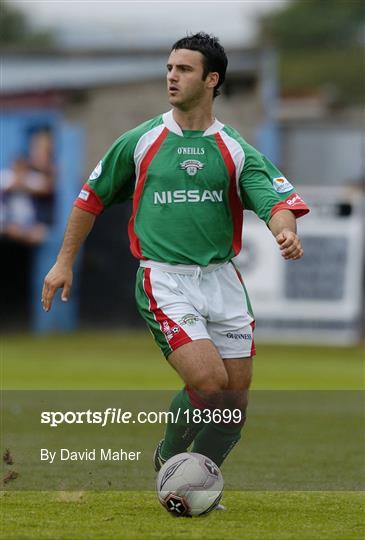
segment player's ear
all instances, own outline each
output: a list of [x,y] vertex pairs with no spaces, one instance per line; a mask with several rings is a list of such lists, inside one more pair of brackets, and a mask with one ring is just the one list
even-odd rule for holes
[[212,88],[216,87],[219,81],[219,76],[218,72],[209,72],[206,79],[207,86],[208,88]]

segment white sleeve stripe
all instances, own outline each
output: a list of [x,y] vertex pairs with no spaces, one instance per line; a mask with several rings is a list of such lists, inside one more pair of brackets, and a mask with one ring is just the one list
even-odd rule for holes
[[244,151],[242,147],[234,138],[230,136],[223,130],[219,132],[229,151],[235,166],[236,174],[236,182],[237,192],[240,197],[239,179],[243,169],[245,160],[245,155]]
[[151,146],[156,140],[159,136],[165,127],[164,124],[160,124],[160,125],[150,130],[141,136],[136,145],[134,153],[134,158],[136,174],[136,182],[137,184],[140,174],[140,167],[144,157]]

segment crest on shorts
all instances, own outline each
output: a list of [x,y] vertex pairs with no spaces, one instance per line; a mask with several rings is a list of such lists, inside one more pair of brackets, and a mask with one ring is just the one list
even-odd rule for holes
[[199,170],[203,169],[204,165],[203,163],[197,160],[186,160],[181,163],[180,164],[180,169],[186,170],[187,174],[191,176],[195,176]]
[[196,324],[198,321],[199,323],[199,317],[198,317],[194,314],[189,313],[189,314],[184,315],[179,321],[180,324],[183,325],[188,325],[190,326]]
[[179,326],[175,325],[172,327],[170,327],[170,325],[168,321],[166,320],[164,320],[162,324],[162,330],[165,335],[166,338],[169,342],[172,338],[173,340],[174,335],[178,333],[180,330]]

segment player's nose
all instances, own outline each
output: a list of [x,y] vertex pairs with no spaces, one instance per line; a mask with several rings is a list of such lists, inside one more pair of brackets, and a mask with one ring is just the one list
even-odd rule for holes
[[178,79],[178,75],[177,70],[176,70],[173,68],[171,68],[167,75],[167,80],[170,82],[176,82]]

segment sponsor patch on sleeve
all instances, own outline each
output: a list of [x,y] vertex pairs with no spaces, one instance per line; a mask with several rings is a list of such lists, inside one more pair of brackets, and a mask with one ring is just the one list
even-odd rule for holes
[[102,161],[99,161],[99,162],[95,168],[92,172],[89,178],[90,180],[94,180],[98,178],[101,174],[102,170]]
[[285,210],[290,210],[294,213],[297,218],[303,216],[309,212],[310,210],[306,204],[298,194],[294,192],[288,195],[286,199],[279,202],[272,207],[270,217],[273,217],[278,211]]
[[275,190],[279,193],[284,193],[294,189],[291,183],[284,177],[278,177],[273,179],[273,186]]
[[296,192],[295,194],[293,194],[286,199],[285,202],[287,204],[291,207],[298,205],[302,205],[305,204],[303,200],[301,198]]
[[86,201],[88,200],[90,193],[87,191],[83,189],[80,192],[78,197],[83,200]]

